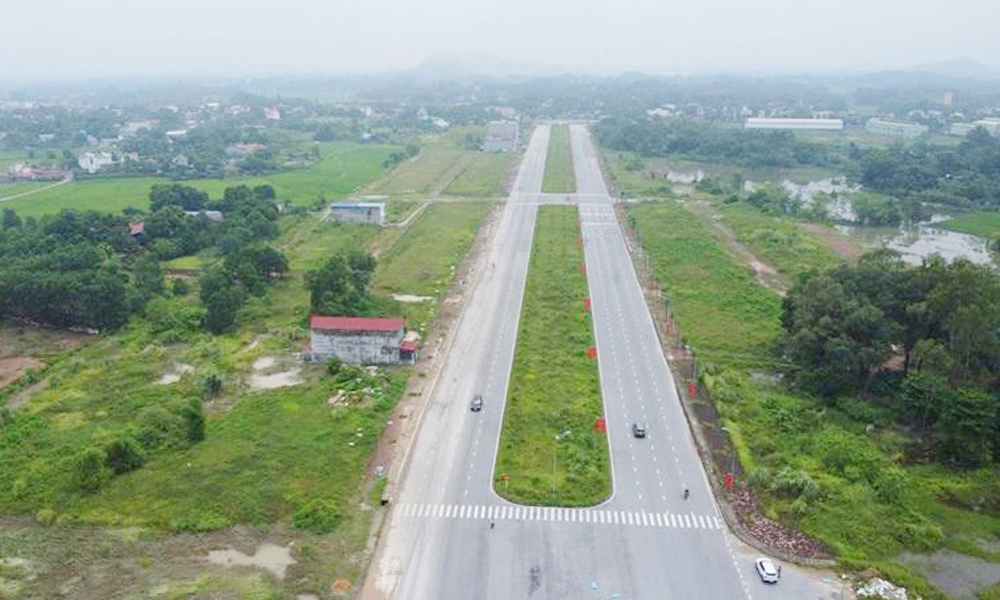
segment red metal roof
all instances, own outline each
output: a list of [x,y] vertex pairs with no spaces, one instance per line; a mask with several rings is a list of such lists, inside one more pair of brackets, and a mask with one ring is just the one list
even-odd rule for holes
[[403,341],[400,345],[400,351],[405,352],[415,352],[417,348],[417,343],[414,341]]
[[370,331],[387,332],[399,331],[404,328],[405,323],[403,319],[368,318],[362,317],[353,317],[310,315],[310,329],[314,330],[335,331],[364,332]]
[[130,235],[136,236],[134,235],[144,234],[144,222],[133,223],[129,224]]

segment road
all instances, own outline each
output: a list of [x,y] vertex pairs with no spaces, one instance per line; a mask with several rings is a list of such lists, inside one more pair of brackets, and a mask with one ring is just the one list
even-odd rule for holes
[[[752,555],[726,531],[710,491],[613,210],[587,129],[574,125],[571,134],[578,193],[570,196],[540,194],[550,127],[542,125],[535,129],[489,251],[489,263],[473,286],[439,379],[433,386],[408,463],[361,596],[367,599],[433,600],[584,599],[687,599],[816,598],[808,583],[765,587],[752,573]],[[613,469],[613,496],[600,506],[588,509],[515,506],[493,493],[491,482],[538,204],[576,204],[580,213]],[[470,412],[469,403],[475,393],[482,393],[486,403],[481,413]],[[634,439],[629,429],[633,422],[645,424],[649,433],[646,439]],[[685,485],[692,491],[688,501],[682,495]]]

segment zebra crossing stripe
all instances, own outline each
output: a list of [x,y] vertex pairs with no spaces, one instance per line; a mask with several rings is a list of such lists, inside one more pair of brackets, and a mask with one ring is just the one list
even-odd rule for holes
[[627,525],[645,527],[718,530],[723,528],[723,523],[719,516],[698,514],[691,512],[686,514],[662,513],[651,513],[644,511],[593,510],[556,507],[541,507],[441,504],[403,503],[399,509],[402,516],[408,517],[489,520],[545,521],[549,522]]

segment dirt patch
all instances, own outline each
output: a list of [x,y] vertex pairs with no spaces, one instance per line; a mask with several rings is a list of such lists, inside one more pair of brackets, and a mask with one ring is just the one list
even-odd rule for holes
[[278,546],[273,544],[265,543],[260,546],[252,556],[231,548],[223,550],[213,550],[208,553],[207,560],[211,563],[228,567],[237,566],[249,566],[268,570],[279,579],[284,579],[287,568],[297,562],[292,558],[290,546]]
[[26,371],[30,369],[38,369],[43,367],[44,365],[33,357],[23,357],[0,358],[0,390],[5,387],[20,380]]
[[283,371],[277,369],[285,368],[274,357],[267,356],[256,359],[253,364],[249,382],[251,390],[256,391],[296,386],[302,383],[301,372],[301,367],[294,366]]
[[756,280],[763,286],[783,297],[787,292],[790,286],[790,281],[773,267],[757,258],[745,245],[739,242],[735,233],[722,222],[720,215],[716,214],[708,203],[700,201],[690,201],[683,203],[687,211],[698,216],[704,225],[715,232],[717,236],[724,241],[732,253],[742,262],[754,271]]
[[87,341],[96,337],[90,334],[54,329],[40,326],[17,324],[10,324],[0,327],[0,358],[23,356],[35,357],[56,353],[75,348]]
[[922,573],[938,588],[957,600],[976,600],[977,591],[1000,581],[1000,564],[989,562],[980,558],[961,554],[948,549],[944,549],[929,555],[906,553],[899,556],[901,561],[914,567]]
[[834,252],[839,256],[849,259],[855,259],[859,257],[864,253],[864,249],[858,243],[830,228],[819,224],[798,222],[797,225],[808,233],[822,240]]
[[404,303],[418,303],[433,300],[433,297],[424,296],[420,296],[404,294],[393,294],[392,296],[396,301]]

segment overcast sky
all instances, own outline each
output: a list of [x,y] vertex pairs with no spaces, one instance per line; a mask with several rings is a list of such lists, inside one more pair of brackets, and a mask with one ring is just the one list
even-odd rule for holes
[[794,71],[867,70],[910,66],[962,57],[970,57],[993,69],[1000,69],[1000,0],[495,0],[483,3],[472,0],[171,0],[1,0],[0,10],[2,62],[0,79],[52,79],[121,76],[312,73],[359,73],[410,67],[437,53],[486,53],[514,63],[563,67],[578,72],[632,70],[661,73],[717,71]]

